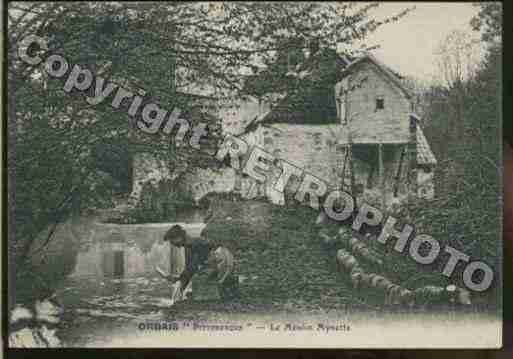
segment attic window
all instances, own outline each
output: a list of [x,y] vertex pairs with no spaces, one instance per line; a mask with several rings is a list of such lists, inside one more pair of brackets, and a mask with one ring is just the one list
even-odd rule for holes
[[378,97],[376,100],[376,109],[375,109],[376,111],[384,109],[384,98],[382,97]]

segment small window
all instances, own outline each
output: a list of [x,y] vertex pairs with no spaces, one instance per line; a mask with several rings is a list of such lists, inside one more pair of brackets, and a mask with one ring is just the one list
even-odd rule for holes
[[384,98],[377,98],[376,101],[376,111],[384,109]]

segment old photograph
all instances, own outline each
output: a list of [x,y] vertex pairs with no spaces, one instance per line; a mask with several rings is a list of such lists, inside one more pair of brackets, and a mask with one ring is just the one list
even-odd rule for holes
[[498,2],[96,2],[41,2],[10,2],[5,5],[6,166],[7,188],[4,281],[7,285],[7,344],[9,348],[91,347],[128,348],[500,348],[502,344],[502,3]]

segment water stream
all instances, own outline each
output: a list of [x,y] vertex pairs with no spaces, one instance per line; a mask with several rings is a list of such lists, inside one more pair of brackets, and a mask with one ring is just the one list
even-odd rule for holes
[[[118,331],[129,323],[134,323],[152,319],[166,319],[166,312],[171,306],[169,283],[154,272],[157,265],[166,272],[182,272],[184,264],[184,250],[171,249],[168,243],[162,241],[164,233],[173,225],[177,223],[181,224],[191,236],[198,236],[205,225],[203,221],[205,211],[199,210],[183,211],[177,218],[177,222],[163,223],[122,224],[91,222],[80,232],[86,242],[78,254],[75,269],[68,278],[62,282],[56,293],[57,298],[65,309],[60,325],[59,334],[65,344],[72,345],[84,345],[92,340],[97,341]],[[117,240],[111,243],[110,239],[115,233]]]

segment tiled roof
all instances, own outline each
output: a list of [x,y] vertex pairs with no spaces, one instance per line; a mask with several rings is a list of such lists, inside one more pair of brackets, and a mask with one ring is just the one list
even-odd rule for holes
[[423,132],[421,127],[417,126],[416,134],[417,146],[417,163],[424,165],[436,165],[437,161],[433,153]]

